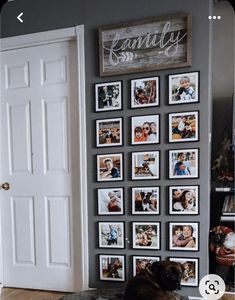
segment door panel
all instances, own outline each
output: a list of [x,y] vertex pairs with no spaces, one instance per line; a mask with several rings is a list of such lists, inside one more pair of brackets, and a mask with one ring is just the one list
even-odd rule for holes
[[10,190],[6,191],[1,190],[1,196],[3,252],[3,276],[4,286],[71,291],[78,289],[81,285],[82,278],[77,278],[75,274],[82,273],[81,267],[78,263],[82,245],[78,242],[81,225],[78,217],[79,205],[79,188],[74,178],[78,178],[78,146],[77,137],[73,136],[78,127],[77,96],[76,50],[75,41],[69,41],[19,49],[3,52],[2,56],[1,81],[2,91],[1,95],[2,165],[2,181],[10,183]]

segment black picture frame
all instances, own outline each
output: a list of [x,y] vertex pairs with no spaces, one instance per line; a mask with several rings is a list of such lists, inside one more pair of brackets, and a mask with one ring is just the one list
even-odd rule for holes
[[[119,181],[124,181],[123,158],[123,152],[118,152],[120,153],[115,153],[97,154],[96,156],[97,174],[96,179],[97,177],[97,182]],[[110,164],[108,165],[113,164],[113,168],[109,170],[108,168],[106,173],[105,174],[105,164]],[[110,168],[110,166],[107,167]]]
[[131,214],[134,215],[160,215],[161,201],[161,191],[160,186],[153,186],[147,187],[148,186],[141,187],[143,186],[139,187],[132,187],[131,190],[131,195],[132,203],[131,208],[132,206]]
[[[186,104],[199,103],[200,101],[200,72],[198,71],[192,71],[190,72],[185,72],[172,74],[168,74],[168,105],[179,105]],[[180,80],[184,81],[181,85]],[[188,84],[185,82],[188,81]]]
[[[170,185],[172,186],[168,186],[168,214],[171,215],[199,215],[200,209],[200,186],[198,185]],[[187,195],[188,191],[192,194],[191,195]]]
[[145,151],[131,152],[132,160],[132,170],[131,179],[134,180],[147,180],[160,179],[160,151],[158,150],[153,151],[149,151]]
[[[125,282],[126,280],[126,255],[105,254],[100,254],[98,255],[99,275],[99,280],[102,281],[106,281]],[[115,268],[113,268],[112,264],[116,264]]]
[[98,188],[96,189],[97,203],[97,215],[105,216],[116,215],[124,215],[125,208],[124,201],[124,188],[122,187],[113,187],[109,188]]
[[200,260],[199,258],[191,257],[168,257],[168,260],[177,262],[181,264],[183,271],[182,277],[181,280],[181,286],[196,287],[200,286],[199,285],[199,270]]
[[[199,130],[200,124],[199,117],[199,113],[198,109],[193,111],[185,111],[173,113],[168,113],[168,142],[171,143],[194,142],[200,141],[199,140]],[[193,120],[193,116],[195,117]]]
[[105,147],[109,147],[122,146],[123,144],[123,117],[118,117],[116,118],[96,119],[95,122],[96,142],[96,147],[98,148]]
[[174,149],[168,150],[168,178],[171,179],[184,179],[199,178],[199,167],[200,153],[200,149],[198,148],[182,148],[180,149]]
[[[150,250],[160,250],[161,248],[161,222],[155,222],[151,221],[145,222],[140,221],[142,222],[132,222],[132,247],[133,249]],[[149,231],[149,235],[148,233],[147,231]]]
[[123,97],[122,95],[123,83],[120,79],[116,81],[96,83],[95,83],[94,87],[95,95],[95,112],[100,112],[121,110],[123,109],[122,107]]
[[148,77],[131,79],[130,83],[131,89],[131,103],[130,108],[133,109],[140,108],[155,107],[160,106],[160,76],[151,76],[153,77]]
[[[150,114],[148,115],[144,115],[132,116],[131,119],[131,145],[136,145],[155,144],[159,144],[160,142],[160,115],[158,114]],[[149,130],[145,134],[145,129]],[[154,127],[155,124],[155,129]]]
[[[147,268],[149,268],[149,264],[153,264],[152,263],[157,261],[161,261],[161,256],[156,256],[144,255],[146,256],[133,255],[132,258],[132,266],[133,276],[140,275],[143,270],[146,270],[146,265],[148,264]],[[137,262],[139,266],[137,270]],[[139,273],[138,271],[139,268]],[[144,261],[144,265],[143,263]]]
[[[199,251],[200,229],[200,223],[198,222],[193,222],[185,221],[183,222],[168,222],[168,240],[169,238],[168,246],[169,244],[168,250],[171,251]],[[185,229],[185,234],[184,232]]]
[[98,231],[97,229],[98,235],[98,248],[117,249],[124,249],[125,247],[125,223],[121,221],[99,221],[98,223],[97,221]]

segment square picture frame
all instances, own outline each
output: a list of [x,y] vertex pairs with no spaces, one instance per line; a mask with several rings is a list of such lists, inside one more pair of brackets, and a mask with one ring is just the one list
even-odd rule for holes
[[160,222],[132,222],[132,245],[133,249],[141,249],[148,250],[146,249],[153,250],[160,250]]
[[169,179],[195,178],[199,178],[199,148],[187,148],[182,149],[178,149],[168,150],[169,152]]
[[143,180],[160,179],[160,151],[156,150],[158,151],[150,151],[132,152],[132,180]]
[[97,191],[97,214],[100,215],[123,215],[124,213],[124,195],[123,188],[121,187],[113,188],[98,188]]
[[160,101],[159,97],[160,93],[160,79],[159,75],[154,77],[143,78],[133,79],[131,81],[131,108],[138,108],[149,107],[158,106],[160,105]]
[[147,256],[149,255],[143,256],[139,256],[133,255],[132,258],[133,272],[133,276],[140,275],[144,270],[149,269],[153,262],[157,262],[161,260],[161,257],[159,256]]
[[194,287],[198,287],[199,283],[199,258],[193,258],[189,257],[185,258],[181,257],[171,257],[167,258],[171,261],[174,261],[180,263],[182,267],[183,271],[183,272],[181,280],[181,286],[187,286]]
[[115,81],[111,82],[95,83],[95,112],[111,111],[116,110],[122,110],[122,81]]
[[119,118],[99,119],[96,120],[96,147],[105,147],[118,146],[122,146],[123,144],[122,138],[123,134],[123,118],[121,117]]
[[125,266],[125,255],[103,254],[99,254],[99,279],[103,281],[120,281],[124,282],[125,280],[125,275],[126,271]]
[[169,250],[180,251],[199,251],[199,222],[169,222]]
[[159,185],[154,187],[132,187],[132,215],[159,215],[160,213],[160,189]]
[[168,188],[169,210],[169,215],[197,215],[199,214],[200,202],[200,196],[199,185],[177,185],[173,186],[169,186]]
[[102,222],[98,222],[98,235],[99,239],[98,246],[100,248],[113,248],[124,249],[125,245],[124,246],[125,226],[124,222],[117,221],[115,222],[104,221]]
[[97,165],[97,181],[99,182],[112,181],[122,181],[123,179],[123,153],[114,153],[110,154],[102,154],[96,155]]
[[169,143],[186,142],[200,141],[199,140],[199,111],[189,111],[187,112],[169,113],[168,116],[168,128],[169,132],[168,139]]
[[195,71],[191,72],[183,73],[172,74],[168,75],[168,96],[169,94],[168,104],[171,105],[186,104],[195,103],[199,102],[199,81],[200,75],[199,71]]
[[160,116],[161,115],[157,114],[155,115],[151,115],[137,116],[131,117],[131,145],[152,144],[156,144],[160,143]]

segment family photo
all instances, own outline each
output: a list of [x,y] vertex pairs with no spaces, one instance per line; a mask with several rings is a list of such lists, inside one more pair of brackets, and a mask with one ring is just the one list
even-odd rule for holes
[[153,262],[160,261],[160,257],[158,256],[133,256],[133,276],[140,275],[141,275],[142,272],[148,269],[149,269]]
[[198,178],[199,171],[198,168],[198,150],[197,148],[195,149],[187,149],[173,150],[169,150],[169,177],[170,179],[177,178]]
[[199,112],[197,111],[193,111],[195,112],[185,112],[169,114],[168,116],[169,118],[169,142],[181,142],[198,141],[199,138],[198,133],[198,116]]
[[160,207],[159,209],[160,203],[160,188],[158,187],[141,187],[137,188],[132,188],[132,214],[159,214],[160,212]]
[[114,110],[118,110],[122,109],[122,84],[121,80],[120,81],[115,82],[95,84],[95,112]]
[[104,189],[99,189],[97,190],[98,202],[98,215],[118,215],[123,214],[123,188],[102,188]]
[[147,78],[131,80],[131,108],[138,108],[152,106],[158,106],[159,104],[159,77],[153,77],[151,78]]
[[177,262],[181,264],[183,270],[182,274],[181,283],[182,286],[198,286],[198,278],[199,274],[198,269],[198,259],[196,258],[180,258],[172,257],[168,260]]
[[98,222],[99,246],[99,248],[124,248],[124,223],[122,222]]
[[114,119],[110,119],[96,120],[96,145],[97,147],[116,146],[122,145],[122,118],[112,118]]
[[142,249],[160,249],[160,223],[158,222],[153,223],[147,222],[134,222],[132,223],[133,237],[133,248]]
[[168,79],[169,81],[169,103],[170,105],[175,104],[179,104],[190,103],[199,102],[199,72],[188,72],[190,73],[185,73],[179,74],[169,75]]
[[123,255],[99,255],[99,260],[100,276],[100,280],[115,281],[125,281],[125,260]]
[[159,129],[159,115],[148,115],[146,116],[142,116],[132,117],[131,120],[131,132],[132,136],[131,143],[132,145],[139,144],[150,144],[159,143],[159,134],[160,130]]
[[170,244],[169,250],[173,250],[198,251],[199,247],[198,243],[199,239],[198,240],[199,235],[198,228],[198,224],[197,222],[191,223],[187,222],[181,223],[170,222],[169,225],[169,246]]
[[199,186],[170,186],[169,189],[169,214],[173,214],[178,215],[176,214],[185,215],[195,215],[199,214]]
[[119,181],[123,179],[122,155],[122,153],[118,154],[111,154],[97,155],[97,181]]
[[133,152],[132,155],[132,180],[156,179],[159,179],[159,151],[152,151],[150,152]]

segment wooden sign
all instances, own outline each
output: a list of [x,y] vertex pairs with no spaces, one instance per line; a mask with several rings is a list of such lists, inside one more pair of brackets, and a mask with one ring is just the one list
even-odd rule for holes
[[124,74],[151,71],[156,70],[191,66],[191,27],[192,19],[190,14],[182,13],[179,14],[161,17],[155,19],[104,27],[99,29],[100,70],[100,76],[104,76]]

